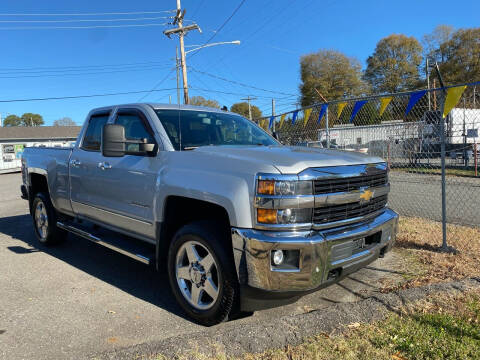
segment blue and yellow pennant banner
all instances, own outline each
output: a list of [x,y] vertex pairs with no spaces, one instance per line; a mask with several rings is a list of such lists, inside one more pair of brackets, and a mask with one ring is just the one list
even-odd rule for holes
[[324,116],[325,115],[328,108],[328,104],[323,104],[321,107],[318,118],[317,122],[319,125],[321,121]]
[[304,110],[304,122],[303,126],[305,127],[308,122],[310,116],[313,109],[311,108],[309,108]]
[[350,123],[352,123],[356,115],[360,110],[367,102],[367,100],[363,100],[361,101],[357,101],[354,106],[352,112],[350,119]]
[[408,114],[419,100],[423,97],[426,92],[426,90],[423,90],[412,93],[411,95],[406,109],[405,116],[409,115]]
[[443,114],[444,119],[452,109],[456,106],[460,99],[467,86],[465,85],[463,86],[453,87],[447,89],[447,93],[444,105]]
[[292,121],[292,125],[294,125],[298,115],[298,110],[297,110],[293,112]]

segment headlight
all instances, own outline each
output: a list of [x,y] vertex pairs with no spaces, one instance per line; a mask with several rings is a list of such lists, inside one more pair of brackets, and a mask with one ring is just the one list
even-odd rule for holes
[[[256,222],[259,224],[285,225],[292,224],[307,224],[312,222],[313,194],[313,181],[298,180],[297,175],[276,175],[262,174],[258,176],[256,187]],[[304,206],[310,201],[309,206]]]
[[257,187],[257,194],[262,195],[312,195],[312,183],[311,181],[271,180],[258,180]]
[[312,209],[306,208],[296,209],[267,209],[257,208],[257,223],[262,224],[287,224],[310,223],[312,220]]

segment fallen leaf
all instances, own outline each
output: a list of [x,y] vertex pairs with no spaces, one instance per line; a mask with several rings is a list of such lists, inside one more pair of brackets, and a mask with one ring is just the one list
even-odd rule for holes
[[398,352],[392,355],[392,359],[397,360],[406,360],[406,358],[402,357],[400,354],[400,352]]
[[357,322],[353,323],[352,323],[347,326],[350,328],[357,328],[361,326],[361,324]]
[[112,314],[116,314],[116,312],[112,310],[108,310],[108,313]]

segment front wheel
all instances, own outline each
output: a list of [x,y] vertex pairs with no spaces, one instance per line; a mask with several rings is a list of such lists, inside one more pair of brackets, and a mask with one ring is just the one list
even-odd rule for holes
[[184,226],[176,233],[170,247],[168,257],[168,275],[173,292],[178,302],[187,313],[191,317],[201,324],[208,326],[214,325],[223,321],[233,315],[238,297],[238,286],[232,256],[228,253],[225,238],[227,234],[219,230],[217,225],[208,221],[199,221]]

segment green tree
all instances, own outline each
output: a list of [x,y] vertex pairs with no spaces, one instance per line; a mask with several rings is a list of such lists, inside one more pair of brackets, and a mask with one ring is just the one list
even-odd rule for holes
[[412,37],[408,37],[402,34],[393,34],[378,41],[374,54],[367,59],[367,66],[364,77],[370,84],[375,92],[380,93],[391,93],[401,91],[414,89],[419,83],[420,78],[419,73],[419,69],[422,62],[422,47],[416,38]]
[[32,113],[24,113],[21,117],[22,125],[25,126],[40,126],[44,124],[44,121],[42,116],[38,114]]
[[[231,112],[234,112],[243,116],[247,118],[249,118],[249,107],[247,102],[240,102],[232,105],[230,109]],[[255,105],[251,105],[252,120],[253,119],[257,119],[261,117],[262,117],[262,113],[260,109],[256,106]]]
[[58,119],[53,122],[53,126],[76,126],[76,123],[69,117],[64,117],[59,119]]
[[444,56],[443,61],[439,65],[443,77],[447,84],[456,84],[476,81],[480,80],[480,28],[472,28],[470,29],[459,29],[453,33],[450,39],[440,44],[440,51]]
[[194,96],[189,98],[189,104],[192,105],[210,107],[220,109],[221,107],[217,100],[205,99],[204,97],[200,96]]
[[358,60],[335,50],[320,50],[320,51],[302,56],[300,60],[301,84],[300,83],[301,101],[302,106],[307,106],[321,101],[317,91],[320,92],[328,101],[339,99],[344,97],[361,95],[367,92],[367,87],[365,83],[362,79],[361,66]]
[[3,122],[3,126],[7,127],[12,126],[18,126],[22,125],[22,119],[16,115],[13,115],[13,114],[6,117]]

